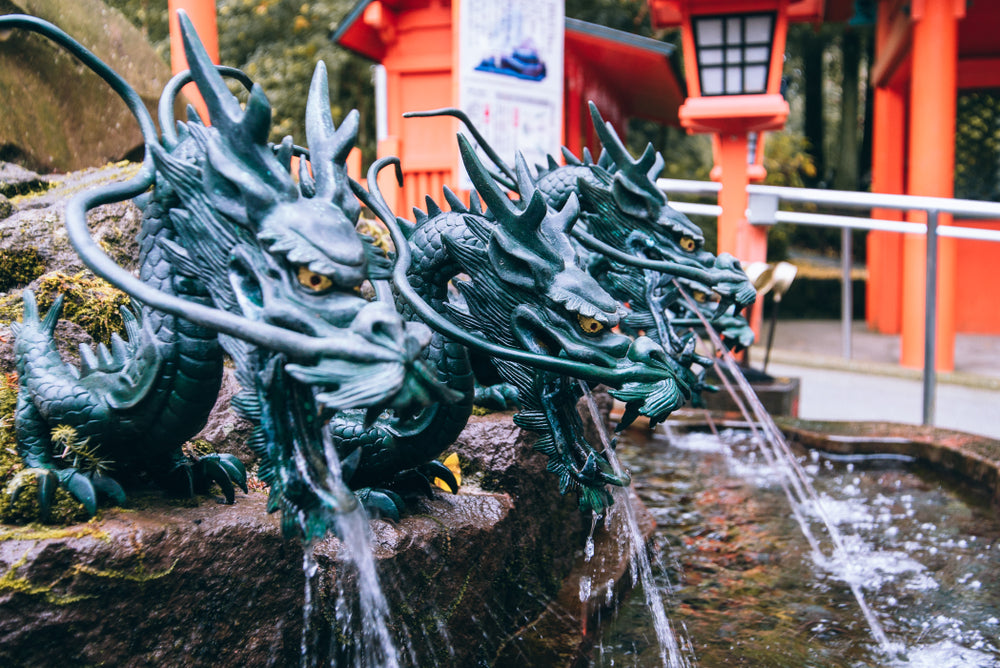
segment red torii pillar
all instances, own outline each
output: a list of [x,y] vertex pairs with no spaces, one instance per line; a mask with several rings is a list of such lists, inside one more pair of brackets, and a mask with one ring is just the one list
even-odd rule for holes
[[[216,9],[215,0],[168,0],[169,25],[171,42],[170,47],[172,72],[176,74],[189,69],[183,47],[177,14],[178,9],[185,10],[195,29],[205,49],[213,63],[219,64],[219,50]],[[194,84],[189,84],[183,88],[184,94],[193,105],[204,122],[209,123],[208,110]]]
[[[906,157],[906,82],[901,67],[897,67],[892,75],[887,75],[885,81],[875,81],[873,94],[872,173],[871,192],[887,194],[905,194],[904,178]],[[867,325],[876,332],[895,334],[901,331],[902,257],[903,234],[895,232],[871,231],[867,238],[867,264],[869,277],[866,283]],[[876,53],[881,54],[890,48],[893,40],[892,9],[887,3],[881,3],[875,29]],[[877,209],[872,212],[873,218],[902,221],[903,212],[889,209]]]
[[[964,14],[964,3],[953,0],[924,0],[912,3],[913,38],[910,98],[910,118],[907,193],[911,195],[953,197],[954,143],[956,116],[958,53],[958,21]],[[901,365],[917,368],[923,367],[925,338],[924,333],[926,257],[926,236],[906,234],[903,243],[903,256]],[[956,239],[940,238],[938,244],[936,355],[935,367],[941,372],[954,369],[956,273]],[[925,222],[924,214],[911,215],[913,222]],[[941,215],[939,224],[950,224],[950,216]]]

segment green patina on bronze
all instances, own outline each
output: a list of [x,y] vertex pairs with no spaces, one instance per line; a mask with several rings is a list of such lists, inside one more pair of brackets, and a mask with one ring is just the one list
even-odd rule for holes
[[[564,166],[549,155],[547,165],[538,165],[532,186],[542,193],[547,204],[559,209],[573,196],[579,202],[580,222],[570,231],[578,250],[577,261],[613,296],[628,307],[622,319],[622,329],[634,335],[643,333],[666,347],[677,372],[692,388],[695,400],[702,390],[712,389],[702,383],[703,372],[693,373],[691,365],[706,366],[712,362],[694,353],[695,331],[703,328],[694,308],[713,321],[729,348],[739,350],[752,344],[753,333],[740,311],[755,300],[755,291],[738,261],[728,254],[716,256],[704,250],[704,234],[686,216],[672,208],[655,181],[665,162],[650,144],[639,159],[633,158],[610,124],[603,121],[595,105],[590,103],[591,119],[603,149],[596,162],[587,148],[580,158],[563,148]],[[451,108],[405,114],[416,117],[450,115],[461,119],[499,171],[494,175],[505,187],[521,193],[523,180],[499,156],[462,111]],[[682,298],[686,292],[693,300]]]
[[[701,282],[738,308],[752,299],[739,265],[701,252],[695,226],[668,207],[650,177],[662,160],[650,152],[635,162],[618,143],[611,160],[591,161],[532,175],[522,158],[498,180],[482,165],[463,136],[459,140],[463,161],[487,207],[465,205],[447,189],[448,212],[429,200],[415,222],[397,221],[377,190],[377,172],[397,159],[382,159],[368,173],[368,192],[346,175],[346,158],[357,139],[358,113],[333,124],[325,67],[318,63],[306,105],[306,146],[268,143],[272,108],[262,89],[237,70],[212,65],[183,12],[180,19],[190,71],[177,76],[163,89],[159,132],[136,94],[122,78],[53,26],[29,17],[2,17],[0,25],[39,31],[71,52],[110,84],[138,119],[146,142],[146,162],[130,180],[82,192],[69,203],[65,220],[71,243],[89,268],[140,306],[120,309],[126,337],[114,334],[96,350],[83,346],[79,370],[62,362],[51,336],[65,302],[60,296],[44,314],[33,291],[24,291],[24,322],[14,325],[18,380],[16,419],[17,450],[24,468],[7,490],[14,501],[34,484],[44,512],[62,487],[93,513],[101,497],[124,503],[123,485],[143,476],[188,494],[217,482],[231,503],[235,485],[246,489],[246,472],[234,456],[181,448],[202,426],[218,392],[224,353],[232,359],[242,390],[232,400],[233,409],[256,425],[248,445],[259,458],[257,476],[269,489],[268,511],[281,511],[284,532],[311,541],[323,537],[358,500],[378,513],[397,518],[409,493],[430,493],[430,480],[441,478],[455,491],[455,478],[436,458],[456,439],[471,413],[476,384],[504,382],[515,389],[521,409],[513,421],[540,436],[534,448],[546,454],[561,491],[578,493],[581,508],[601,511],[612,502],[608,487],[629,482],[585,436],[576,405],[587,383],[607,385],[627,405],[623,427],[641,415],[660,422],[699,389],[688,339],[653,325],[636,324],[622,297],[645,298],[655,314],[678,302],[676,292],[662,298],[663,274]],[[97,205],[133,198],[143,211],[138,278],[117,265],[90,236],[85,213]],[[207,103],[208,126],[190,109],[187,122],[173,124],[173,98],[191,80]],[[362,200],[390,231],[393,250],[357,231]],[[235,78],[251,91],[242,106],[222,78]],[[297,180],[291,172],[292,157],[301,156]],[[577,190],[558,190],[566,174]],[[503,186],[517,189],[519,201],[508,199]],[[624,288],[638,281],[645,286],[635,294]],[[601,257],[584,255],[580,243]],[[603,274],[591,266],[610,263]]]

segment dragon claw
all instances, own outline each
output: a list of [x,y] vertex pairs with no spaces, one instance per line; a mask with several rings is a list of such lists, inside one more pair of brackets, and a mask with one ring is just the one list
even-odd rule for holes
[[230,481],[238,486],[245,494],[249,492],[246,481],[247,477],[246,470],[242,462],[234,455],[227,453],[220,453],[207,456],[216,459],[217,463],[224,469]]
[[92,516],[96,514],[101,497],[110,499],[115,505],[123,505],[126,501],[126,496],[120,485],[110,477],[99,473],[83,471],[72,467],[64,469],[34,468],[25,469],[12,480],[7,489],[11,504],[15,503],[28,484],[33,480],[37,481],[38,491],[39,515],[43,520],[49,518],[57,488],[62,487],[75,499],[83,505],[88,515]]
[[424,474],[422,470],[414,469],[410,469],[397,474],[392,483],[394,487],[401,488],[405,493],[418,494],[422,495],[429,499],[433,498],[433,488],[429,478]]
[[204,455],[189,457],[178,457],[172,472],[173,482],[173,492],[181,496],[191,497],[197,492],[207,492],[212,481],[218,485],[224,495],[226,505],[235,503],[235,486],[239,487],[244,493],[248,493],[246,470],[242,463],[233,455],[226,453],[211,453]]
[[502,411],[514,409],[519,406],[518,392],[516,388],[508,383],[501,383],[493,385],[485,386],[477,385],[475,389],[475,394],[474,405],[491,410],[498,410]]
[[213,481],[220,487],[225,498],[225,503],[231,506],[235,501],[235,491],[234,484],[246,493],[248,492],[245,469],[240,461],[233,455],[226,453],[214,453],[202,456],[194,462],[194,473],[202,482]]
[[59,480],[60,485],[66,489],[70,494],[82,504],[90,517],[97,513],[97,491],[89,476],[73,468],[59,470],[56,474]]
[[442,480],[453,494],[458,492],[459,484],[453,472],[444,464],[436,460],[433,460],[419,467],[419,472],[424,475],[426,479],[431,480],[438,478]]
[[8,484],[5,490],[12,506],[18,500],[21,494],[32,480],[37,481],[38,491],[38,499],[40,514],[43,519],[48,517],[56,489],[58,485],[58,480],[52,470],[45,468],[29,468],[19,472]]
[[117,505],[124,505],[126,501],[126,496],[124,491],[120,484],[115,480],[108,476],[100,474],[93,474],[90,479],[93,486],[98,493],[111,499]]
[[400,519],[401,513],[405,508],[405,502],[399,495],[389,489],[381,489],[363,488],[355,491],[356,497],[371,517],[387,519],[397,523]]
[[52,471],[44,469],[45,473],[37,476],[38,486],[38,495],[41,518],[48,518],[56,490],[58,486],[58,479]]

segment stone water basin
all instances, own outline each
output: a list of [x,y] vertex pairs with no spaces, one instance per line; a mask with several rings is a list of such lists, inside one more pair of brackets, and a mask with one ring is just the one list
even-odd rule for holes
[[[653,541],[657,579],[673,623],[682,630],[687,659],[700,666],[934,666],[1000,666],[1000,528],[994,500],[997,443],[950,432],[883,424],[815,425],[793,420],[781,426],[796,441],[838,452],[831,455],[792,444],[829,517],[843,535],[849,556],[847,563],[830,563],[833,550],[813,507],[803,509],[812,531],[820,538],[826,558],[814,555],[792,515],[776,471],[763,460],[749,432],[719,425],[720,439],[700,428],[673,425],[673,433],[629,431],[618,450],[630,465],[636,490],[658,522]],[[591,653],[579,663],[594,666],[659,666],[659,651],[640,592],[634,592],[616,612],[604,614],[602,630]],[[890,640],[902,652],[890,657],[880,651],[844,578],[854,578]]]

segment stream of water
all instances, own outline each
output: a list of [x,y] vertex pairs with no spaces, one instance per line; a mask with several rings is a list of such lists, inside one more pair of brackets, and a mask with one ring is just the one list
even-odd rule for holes
[[[334,605],[335,627],[330,635],[333,645],[329,652],[334,664],[344,668],[349,665],[358,668],[398,668],[400,664],[399,652],[390,631],[391,613],[380,582],[371,541],[369,516],[359,502],[350,510],[332,514],[330,520],[335,528],[340,543],[337,551],[336,600]],[[318,640],[321,635],[318,625],[328,624],[323,615],[317,615],[318,565],[315,556],[315,541],[303,544],[303,568],[305,579],[301,649],[301,664],[303,668],[319,666],[321,653]],[[339,458],[328,431],[323,429],[323,441],[328,469],[326,484],[328,490],[344,490],[344,494],[352,494],[343,483]]]
[[[652,568],[644,536],[637,520],[634,507],[627,488],[612,486],[611,491],[614,503],[608,511],[607,527],[618,527],[622,534],[619,540],[626,545],[629,553],[629,564],[632,581],[642,585],[647,609],[651,617],[658,644],[661,665],[667,668],[686,668],[692,664],[682,651],[675,629],[667,615],[663,599],[654,583]],[[591,417],[601,438],[604,452],[616,475],[623,476],[624,468],[611,445],[604,423],[592,394],[586,384],[580,381]],[[667,581],[665,591],[669,591],[670,585]]]
[[[697,431],[670,439],[659,433],[647,439],[633,431],[620,441],[619,452],[630,464],[636,489],[658,522],[654,538],[654,588],[664,599],[674,624],[684,626],[700,666],[851,667],[913,666],[935,668],[1000,666],[1000,526],[987,494],[959,486],[912,465],[878,458],[837,461],[800,453],[796,457],[820,504],[808,504],[803,511],[811,523],[822,513],[844,536],[844,563],[834,563],[816,552],[790,512],[778,469],[762,455],[752,433],[727,431],[717,438]],[[643,592],[636,591],[603,625],[601,639],[590,658],[592,666],[645,666],[657,664],[659,651]],[[857,605],[852,587],[863,591],[889,638],[906,647],[905,654],[887,657]]]

